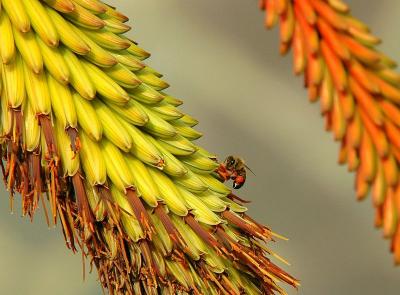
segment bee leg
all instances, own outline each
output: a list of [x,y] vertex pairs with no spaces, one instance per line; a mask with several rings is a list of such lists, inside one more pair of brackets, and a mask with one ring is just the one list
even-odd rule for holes
[[219,176],[223,182],[224,182],[230,179],[231,175],[230,171],[227,170],[225,165],[224,164],[220,164],[220,165],[215,171]]

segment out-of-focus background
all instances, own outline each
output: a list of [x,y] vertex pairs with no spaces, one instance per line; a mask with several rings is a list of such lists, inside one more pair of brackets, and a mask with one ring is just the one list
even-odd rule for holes
[[[278,242],[274,248],[292,263],[288,270],[303,281],[299,293],[290,290],[290,294],[325,295],[350,294],[400,294],[400,268],[395,268],[388,250],[389,245],[373,227],[373,213],[369,199],[359,205],[355,200],[353,189],[353,176],[336,164],[338,148],[331,135],[324,132],[318,105],[310,105],[302,85],[302,79],[293,77],[290,56],[282,59],[278,53],[277,31],[268,32],[263,29],[263,15],[258,9],[256,0],[115,0],[110,2],[131,18],[134,30],[128,34],[154,55],[147,63],[161,72],[172,86],[168,92],[186,101],[183,109],[200,120],[199,128],[205,135],[201,142],[203,146],[218,154],[221,159],[230,154],[243,156],[257,176],[250,175],[240,195],[251,200],[250,213],[258,220],[273,227],[275,231],[290,237],[290,242]],[[82,282],[81,254],[74,255],[65,248],[60,228],[47,229],[43,215],[38,213],[32,225],[27,218],[21,218],[18,206],[13,216],[9,212],[7,191],[1,190],[0,210],[0,294],[59,294],[102,294],[97,284],[95,272]],[[398,32],[400,13],[400,2],[396,0],[369,1],[351,0],[350,4],[354,15],[367,22],[384,41],[381,49],[400,62],[400,38]]]

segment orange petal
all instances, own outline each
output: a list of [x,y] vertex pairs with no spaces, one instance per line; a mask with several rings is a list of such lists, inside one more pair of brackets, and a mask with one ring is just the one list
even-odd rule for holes
[[323,75],[323,69],[324,67],[323,62],[320,56],[318,55],[310,55],[308,56],[307,75],[307,85],[318,85],[321,83]]
[[310,25],[314,25],[316,23],[317,17],[315,12],[309,1],[310,0],[303,0],[301,1],[295,1],[295,5],[298,6],[301,12],[305,19]]
[[391,186],[395,186],[398,182],[398,167],[396,161],[396,160],[393,155],[393,154],[390,153],[386,158],[382,159],[382,164],[384,171],[386,180],[388,185]]
[[278,14],[281,14],[279,15],[286,13],[289,6],[291,6],[291,2],[290,4],[288,0],[276,0],[276,7]]
[[331,48],[336,54],[338,56],[343,60],[349,60],[351,56],[349,50],[345,47],[343,45],[339,39],[336,31],[321,18],[319,18],[317,22],[317,25],[320,32]]
[[354,59],[352,59],[347,65],[349,71],[353,78],[364,88],[368,91],[372,93],[379,93],[380,89],[378,85],[373,81],[371,79],[370,75],[362,65]]
[[372,186],[372,196],[374,204],[376,207],[380,207],[384,202],[387,189],[387,186],[383,168],[379,161],[377,163],[377,173]]
[[331,76],[328,70],[326,69],[325,68],[323,80],[321,86],[320,92],[321,100],[321,113],[323,114],[331,110],[333,103],[333,99],[334,91]]
[[400,74],[393,70],[388,68],[384,68],[377,71],[375,73],[384,80],[396,86],[400,84]]
[[341,35],[340,37],[345,46],[349,49],[353,56],[354,56],[358,59],[364,63],[369,64],[373,64],[371,65],[378,63],[381,59],[381,55],[369,48],[361,44],[352,38],[352,37],[344,35]]
[[319,15],[319,16],[323,18],[331,25],[335,28],[339,30],[344,30],[348,27],[346,23],[341,15],[335,12],[329,5],[322,1],[318,0],[311,0],[310,2],[315,9]]
[[361,200],[365,199],[368,194],[369,190],[370,187],[368,182],[365,179],[365,178],[359,170],[356,175],[355,182],[355,188],[356,192],[357,200],[361,201]]
[[326,112],[325,114],[324,112],[325,126],[325,130],[327,131],[331,131],[332,129],[332,112]]
[[394,254],[394,256],[395,264],[398,265],[400,264],[400,225],[398,225],[398,227],[396,231],[394,238],[393,236],[392,246],[392,250]]
[[382,227],[383,221],[383,211],[382,207],[379,207],[375,208],[375,221],[374,219],[375,225],[377,228]]
[[360,147],[360,164],[359,171],[366,181],[370,182],[374,179],[376,174],[377,158],[375,147],[373,146],[372,142],[368,133],[364,131],[362,137],[362,139]]
[[[280,19],[280,36],[281,42],[286,43],[290,42],[292,38],[294,30],[294,26],[295,22],[292,4],[289,4],[286,9],[285,13],[281,14]],[[285,2],[285,0],[276,0],[279,2]]]
[[302,32],[298,23],[296,23],[295,26],[293,39],[292,44],[293,49],[294,71],[295,74],[298,75],[303,72],[306,65],[306,61],[304,43]]
[[377,45],[382,41],[377,37],[371,34],[370,33],[355,27],[351,27],[353,26],[349,27],[348,26],[347,32],[353,37],[363,43],[370,46]]
[[345,13],[349,12],[349,6],[340,0],[328,0],[329,5],[333,7],[334,9],[338,11],[338,12]]
[[344,137],[346,130],[346,121],[343,112],[342,107],[339,101],[339,97],[336,93],[334,96],[334,101],[332,113],[332,132],[333,130],[335,140],[340,140]]
[[397,228],[398,216],[393,188],[389,188],[383,205],[383,229],[384,237],[387,238],[392,238],[395,233]]
[[383,121],[383,115],[379,105],[376,102],[372,96],[363,88],[361,86],[354,78],[350,77],[349,82],[350,88],[354,95],[357,101],[361,107],[368,115],[373,121],[376,125],[382,125]]
[[[308,53],[311,54],[317,54],[319,49],[319,40],[318,35],[315,29],[308,23],[299,9],[299,5],[295,5],[295,16],[298,21],[298,22],[303,33],[304,39]],[[301,1],[299,2],[295,2],[298,3],[305,3],[305,1]]]
[[359,166],[360,161],[356,150],[355,148],[351,147],[348,146],[348,155],[347,159],[348,165],[348,171],[355,171]]
[[355,148],[359,147],[361,142],[363,130],[363,128],[359,113],[357,112],[356,111],[353,117],[349,122],[346,137],[346,139],[349,145]]
[[372,141],[373,142],[380,157],[386,157],[388,153],[389,149],[389,144],[385,134],[383,130],[372,122],[369,116],[365,113],[363,109],[361,109],[360,112],[361,117],[362,121],[364,124],[365,128],[371,137]]
[[339,99],[343,112],[343,114],[346,119],[350,119],[353,117],[355,110],[355,104],[354,99],[352,95],[349,91],[345,92],[340,92],[339,95]]
[[333,81],[336,89],[339,91],[345,91],[347,87],[347,75],[344,68],[342,63],[335,53],[331,50],[324,40],[323,39],[320,43],[322,55],[323,55],[326,62],[329,70],[332,76]]
[[314,102],[318,101],[319,95],[319,87],[315,85],[310,85],[308,88],[308,94],[309,100],[310,102]]
[[343,141],[340,147],[338,158],[338,164],[341,165],[345,164],[348,160],[348,150],[345,143]]
[[265,8],[266,13],[265,18],[265,25],[267,28],[271,28],[277,23],[278,19],[278,13],[276,7],[276,1],[274,0],[267,0],[265,6],[266,4],[266,10]]
[[376,83],[380,90],[383,96],[393,101],[393,102],[400,103],[400,89],[391,85],[390,84],[379,77],[370,72],[370,77],[374,84],[375,83]]
[[400,111],[398,107],[387,101],[381,99],[380,104],[385,115],[390,120],[399,127],[400,127]]
[[286,54],[287,54],[287,53],[290,49],[290,43],[286,43],[280,42],[280,46],[279,49],[280,53],[282,56]]
[[[399,128],[394,125],[393,123],[388,120],[386,120],[384,126],[386,133],[390,142],[391,143],[392,143],[395,148],[400,149],[400,132]],[[400,157],[397,157],[396,150],[393,150],[398,161],[400,162]]]

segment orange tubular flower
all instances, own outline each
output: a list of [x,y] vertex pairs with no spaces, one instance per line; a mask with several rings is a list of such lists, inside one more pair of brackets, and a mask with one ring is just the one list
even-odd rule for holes
[[279,22],[280,28],[280,52],[285,55],[292,47],[295,74],[304,73],[305,84],[308,89],[310,101],[314,102],[320,99],[321,111],[326,123],[326,129],[333,132],[335,140],[340,141],[339,164],[348,164],[348,170],[356,172],[355,185],[357,198],[362,201],[371,190],[376,214],[375,220],[376,226],[383,228],[385,238],[391,239],[391,247],[396,263],[400,264],[400,225],[398,217],[400,210],[400,185],[399,176],[400,154],[400,110],[398,104],[400,100],[400,75],[394,71],[396,63],[375,48],[381,41],[369,32],[368,27],[349,13],[349,7],[340,0],[259,0],[260,9],[265,10],[265,25],[269,28]]

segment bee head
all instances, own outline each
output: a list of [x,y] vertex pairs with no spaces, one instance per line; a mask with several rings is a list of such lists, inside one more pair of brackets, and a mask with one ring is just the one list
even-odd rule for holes
[[226,169],[231,170],[235,168],[237,163],[237,161],[234,156],[228,156],[225,160],[224,162]]

